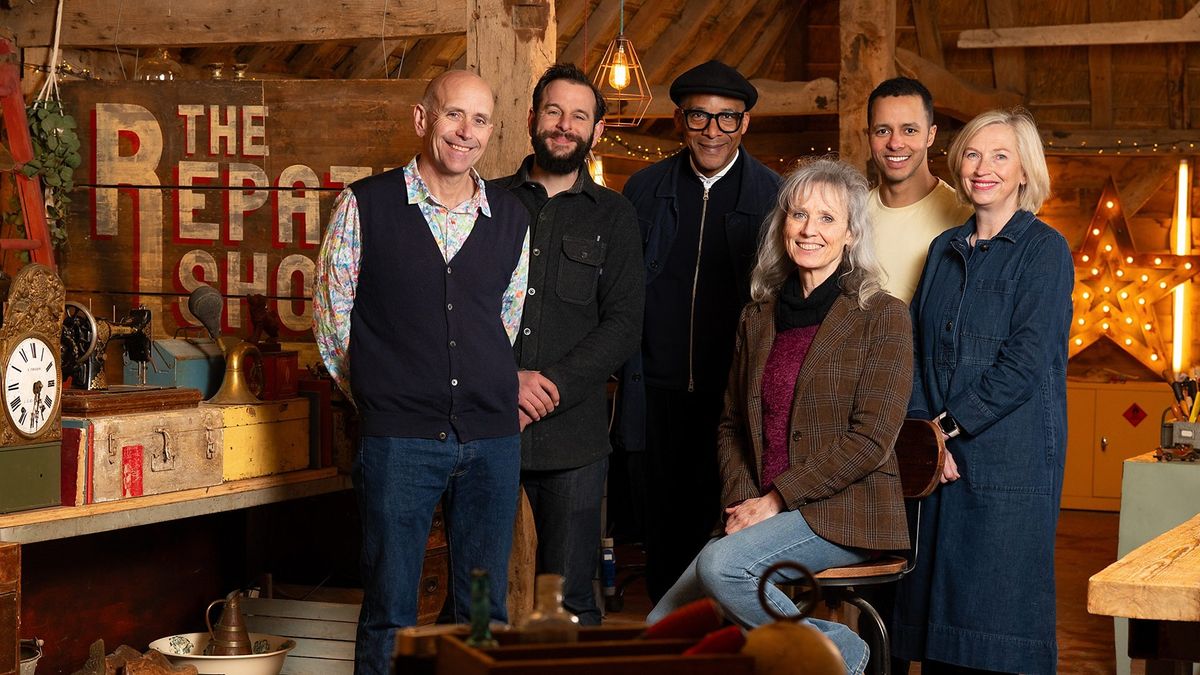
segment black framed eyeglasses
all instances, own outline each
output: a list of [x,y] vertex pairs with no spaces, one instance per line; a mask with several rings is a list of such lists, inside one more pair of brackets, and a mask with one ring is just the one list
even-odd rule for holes
[[725,133],[735,133],[741,126],[745,112],[737,112],[725,111],[712,113],[699,109],[688,109],[683,111],[683,116],[687,129],[694,131],[703,131],[707,129],[711,121],[715,119],[719,130]]

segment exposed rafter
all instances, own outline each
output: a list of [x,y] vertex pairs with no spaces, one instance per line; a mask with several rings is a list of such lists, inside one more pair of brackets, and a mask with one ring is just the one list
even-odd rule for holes
[[762,35],[769,22],[780,20],[778,16],[782,3],[787,2],[794,4],[789,0],[758,0],[750,14],[745,17],[737,29],[730,33],[727,41],[715,46],[718,51],[716,55],[709,55],[709,58],[718,58],[730,64],[739,64],[756,44],[762,40]]
[[965,81],[956,75],[908,50],[896,49],[895,59],[898,70],[905,75],[919,80],[926,85],[933,95],[936,110],[952,117],[965,121],[986,110],[1015,106],[1023,102],[1023,98],[1015,92],[983,89]]
[[[584,63],[584,56],[595,50],[601,45],[615,37],[619,25],[621,3],[614,0],[609,2],[601,3],[594,12],[589,15],[584,25],[575,34],[568,44],[559,55],[559,61],[574,63],[582,67]],[[588,67],[593,65],[589,60]]]
[[679,19],[672,24],[648,49],[642,50],[641,62],[646,72],[646,79],[653,84],[665,81],[670,73],[674,60],[681,52],[686,53],[699,43],[698,39],[712,15],[717,9],[736,7],[743,8],[742,15],[752,3],[746,2],[738,2],[730,3],[725,0],[688,0]]
[[938,0],[912,0],[912,6],[919,53],[922,57],[939,66],[945,67],[942,43],[937,21],[938,9]]
[[1200,4],[1178,19],[1114,22],[1044,26],[1030,26],[968,30],[960,32],[957,46],[962,49],[981,48],[1034,47],[1133,44],[1151,44],[1200,42]]
[[[1022,94],[1026,92],[1025,56],[1023,48],[997,48],[992,52],[994,84],[997,89],[1007,90]],[[1016,25],[1017,11],[1014,0],[986,0],[989,28],[1002,28]]]
[[[123,0],[115,5],[111,0],[72,0],[64,5],[61,46],[107,48],[116,45],[135,47],[231,44],[295,43],[442,34],[466,32],[469,16],[463,4],[436,0],[409,0],[382,4],[376,0],[344,0],[338,2],[335,19],[326,0],[241,0],[232,3],[218,2],[171,3],[169,12],[160,0]],[[16,34],[17,43],[23,46],[41,46],[51,44],[56,2],[23,3],[2,15],[5,25]]]
[[[805,82],[783,82],[760,79],[750,80],[759,92],[759,99],[751,114],[758,116],[792,116],[837,114],[837,85],[832,79],[823,78]],[[675,106],[669,97],[669,84],[652,86],[653,99],[645,118],[673,118]]]
[[766,29],[757,36],[757,40],[737,65],[739,71],[749,77],[753,77],[761,74],[760,70],[782,38],[794,26],[796,18],[803,9],[804,3],[788,3],[785,10],[768,22]]

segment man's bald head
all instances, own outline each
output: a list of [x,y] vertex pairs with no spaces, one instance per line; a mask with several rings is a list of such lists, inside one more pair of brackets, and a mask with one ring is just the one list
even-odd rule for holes
[[462,86],[486,88],[487,95],[494,100],[495,96],[489,84],[476,74],[465,70],[448,70],[431,79],[423,93],[421,103],[427,110],[437,107],[439,101],[445,101],[446,93]]

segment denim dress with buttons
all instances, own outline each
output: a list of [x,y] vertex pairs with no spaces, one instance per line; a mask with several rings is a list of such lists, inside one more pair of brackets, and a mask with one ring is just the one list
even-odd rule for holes
[[899,584],[893,641],[895,655],[912,660],[932,660],[988,670],[1028,673],[1056,672],[1054,540],[1062,484],[1066,441],[1066,369],[1075,267],[1065,238],[1028,211],[1017,211],[995,237],[969,244],[976,228],[975,217],[933,241],[918,290],[912,304],[915,361],[909,416],[930,419],[945,410],[957,420],[963,433],[947,442],[962,478],[942,486],[922,503],[917,567]]

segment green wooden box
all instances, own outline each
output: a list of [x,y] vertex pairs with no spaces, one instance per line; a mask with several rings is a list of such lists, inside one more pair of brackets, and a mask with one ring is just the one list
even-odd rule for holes
[[60,473],[61,469],[61,441],[55,441],[0,448],[0,513],[61,505]]

